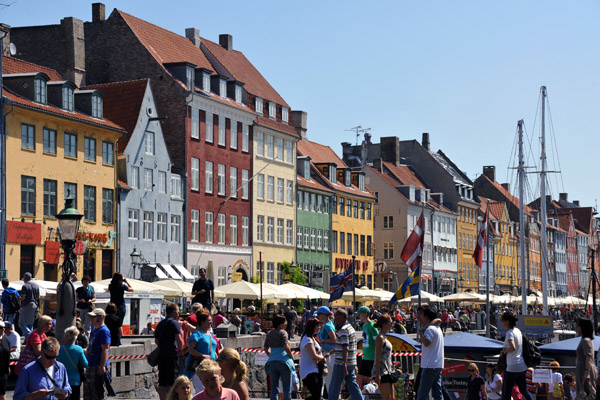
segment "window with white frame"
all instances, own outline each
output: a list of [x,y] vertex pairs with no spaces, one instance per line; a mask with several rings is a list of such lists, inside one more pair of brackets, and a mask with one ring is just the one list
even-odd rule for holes
[[248,246],[249,244],[249,217],[243,215],[242,220],[242,245],[244,246]]
[[230,215],[230,245],[237,245],[238,243],[238,217],[235,215]]
[[219,131],[218,138],[218,145],[222,146],[226,146],[226,121],[225,117],[221,116],[219,116],[219,126],[218,133]]
[[227,282],[226,283],[227,273],[227,267],[219,266],[221,267],[218,267],[217,287],[225,285]]
[[304,194],[304,210],[308,211],[310,207],[310,193],[308,192],[303,192]]
[[63,109],[69,111],[73,111],[74,109],[74,92],[73,88],[68,86],[64,86],[62,90],[63,96],[62,103],[63,101]]
[[394,257],[394,243],[392,242],[385,242],[384,245],[384,259],[387,260],[392,260]]
[[201,211],[192,209],[191,212],[191,241],[193,242],[197,242],[201,239],[199,239],[200,229],[200,212]]
[[191,190],[199,190],[199,185],[200,165],[200,160],[196,158],[191,158]]
[[393,216],[384,216],[383,219],[383,229],[393,229],[394,225]]
[[210,74],[206,72],[204,72],[202,73],[203,85],[203,90],[206,92],[210,92]]
[[263,174],[259,174],[256,176],[257,188],[257,195],[256,193],[257,199],[264,199],[264,176]]
[[208,193],[213,193],[213,162],[207,161],[205,163],[205,192]]
[[322,236],[323,232],[320,228],[318,231],[317,229],[317,250],[322,250]]
[[247,200],[249,195],[248,178],[249,180],[249,171],[244,169],[242,169],[242,199]]
[[186,85],[188,90],[193,91],[194,91],[194,72],[193,68],[189,67],[186,70]]
[[259,156],[264,156],[264,134],[261,132],[257,132],[256,135],[256,154]]
[[256,239],[257,241],[262,242],[264,241],[264,216],[259,215],[258,217],[257,215],[257,220]]
[[286,141],[285,145],[286,147],[286,162],[289,164],[293,164],[293,159],[294,161],[295,155],[293,149],[293,142],[291,141]]
[[274,242],[274,217],[268,217],[267,220],[267,242],[272,243]]
[[171,242],[176,243],[180,243],[180,234],[181,216],[177,215],[171,215]]
[[284,159],[284,147],[283,142],[284,142],[283,138],[278,137],[276,143],[277,149],[276,156],[276,160],[281,161],[285,160]]
[[205,129],[206,127],[206,141],[210,143],[213,143],[214,139],[213,114],[208,112],[206,112]]
[[230,148],[233,149],[237,149],[238,145],[238,122],[234,120],[230,120]]
[[171,196],[173,197],[180,198],[182,197],[182,193],[181,178],[179,175],[173,174],[171,176]]
[[135,209],[129,209],[128,212],[128,238],[131,239],[138,239],[139,237],[139,210]]
[[220,97],[225,98],[227,97],[227,84],[225,80],[224,79],[220,79]]
[[102,119],[103,117],[103,100],[101,96],[97,95],[92,95],[92,117]]
[[323,198],[323,207],[322,212],[326,214],[330,213],[329,212],[329,201],[330,201],[329,197],[325,196]]
[[274,271],[274,263],[272,262],[268,262],[267,265],[267,283],[275,284],[273,283],[275,283],[274,278],[275,278]]
[[316,230],[317,229],[313,228],[311,230],[310,245],[310,247],[313,251],[316,247]]
[[224,196],[226,193],[226,166],[223,164],[218,164],[218,194]]
[[146,191],[152,191],[153,189],[153,170],[148,168],[147,167],[144,171],[144,187]]
[[236,103],[241,104],[242,102],[242,87],[239,85],[235,85],[235,99]]
[[89,161],[95,162],[96,160],[96,139],[88,137],[84,137],[84,160]]
[[151,212],[144,211],[143,216],[144,217],[143,224],[143,239],[146,240],[153,240],[153,230],[154,214],[155,213]]
[[230,167],[230,196],[233,198],[237,198],[237,191],[238,187],[237,180],[237,168],[235,167]]
[[285,202],[284,201],[284,184],[285,180],[281,178],[278,178],[277,181],[277,201],[281,203]]
[[267,200],[270,201],[274,201],[274,177],[272,176],[267,176]]
[[245,152],[249,152],[249,125],[245,124],[242,124],[242,151]]
[[293,245],[293,221],[291,220],[287,220],[286,223],[286,244],[289,245]]
[[154,132],[152,132],[146,131],[144,141],[145,153],[150,155],[154,155],[155,153],[155,136]]
[[283,123],[287,124],[289,119],[289,112],[287,107],[281,107],[282,115],[282,119]]
[[302,248],[303,246],[303,228],[300,226],[298,226],[297,229],[296,244],[297,248]]
[[34,96],[35,102],[41,103],[42,104],[46,104],[47,100],[47,84],[45,80],[38,78],[34,80]]
[[294,181],[288,180],[286,182],[286,200],[287,204],[293,204],[293,182]]
[[263,99],[258,97],[255,97],[255,110],[257,114],[262,115],[263,115]]
[[273,135],[267,135],[267,157],[271,159],[275,158],[274,157],[274,139]]
[[191,138],[198,139],[200,138],[199,125],[199,109],[195,108],[191,108],[191,122],[192,120],[191,129]]
[[329,251],[329,231],[325,230],[323,232],[323,250],[325,251]]
[[269,102],[269,119],[275,120],[276,118],[276,104],[273,102]]
[[218,244],[225,244],[226,231],[226,218],[225,214],[219,213],[218,216]]
[[310,196],[310,211],[315,212],[316,210],[316,195],[315,193],[311,193]]
[[284,240],[284,219],[278,218],[277,221],[277,243],[279,244],[283,244]]
[[157,240],[160,241],[167,241],[167,214],[165,213],[157,213]]
[[205,242],[208,243],[213,243],[213,213],[211,212],[205,212]]
[[304,229],[304,249],[308,249],[310,246],[310,228],[306,227]]
[[139,178],[140,180],[139,173],[139,167],[135,166],[132,166],[131,169],[131,179],[130,186],[133,188],[139,188]]
[[159,193],[166,193],[166,176],[167,176],[165,171],[159,171],[158,174],[158,189]]
[[317,195],[317,202],[316,211],[319,213],[323,212],[322,211],[322,203],[323,199],[322,195]]

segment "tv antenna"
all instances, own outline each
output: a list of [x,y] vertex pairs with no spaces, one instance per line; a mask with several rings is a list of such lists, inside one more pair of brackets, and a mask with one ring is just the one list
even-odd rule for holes
[[358,143],[360,135],[368,132],[372,129],[370,128],[364,128],[360,125],[349,129],[344,130],[347,131],[355,132],[356,141],[356,145],[360,144]]

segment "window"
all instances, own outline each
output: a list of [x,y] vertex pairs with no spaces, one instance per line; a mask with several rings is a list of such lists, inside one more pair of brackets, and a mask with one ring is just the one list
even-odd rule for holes
[[153,189],[153,170],[149,168],[145,168],[144,171],[144,187],[145,191],[152,191]]
[[360,254],[361,256],[365,256],[366,244],[366,239],[365,235],[360,235]]
[[267,283],[271,283],[271,284],[275,283],[274,280],[274,263],[272,262],[268,262],[267,265]]
[[226,121],[225,117],[221,116],[219,116],[218,123],[218,145],[221,146],[226,146]]
[[199,139],[200,137],[200,131],[199,133],[200,128],[199,119],[199,110],[196,108],[191,108],[191,138],[195,139]]
[[307,192],[303,192],[304,194],[304,210],[308,211],[310,207],[310,194]]
[[358,255],[359,247],[359,236],[356,234],[354,234],[354,248],[353,246],[354,251],[353,253],[354,255]]
[[244,152],[248,152],[249,150],[249,126],[246,124],[242,124],[242,151]]
[[263,102],[262,98],[256,97],[255,100],[255,110],[257,114],[262,115],[263,113]]
[[337,214],[337,196],[333,196],[332,198],[331,196],[331,203],[332,214]]
[[323,250],[325,251],[329,251],[329,231],[325,230],[324,232],[323,230]]
[[114,153],[114,144],[110,142],[103,142],[103,164],[112,165],[113,165],[114,156],[113,151]]
[[247,200],[249,195],[248,180],[249,171],[244,169],[242,169],[242,199]]
[[171,195],[172,197],[181,198],[182,195],[181,178],[179,175],[171,175]]
[[92,222],[96,222],[96,187],[84,185],[84,217],[85,221]]
[[272,201],[274,200],[274,177],[272,176],[267,176],[267,200]]
[[103,102],[102,98],[98,95],[92,95],[92,117],[100,119],[104,118],[103,117]]
[[53,180],[43,179],[43,215],[46,217],[55,217],[57,209],[57,181]]
[[77,185],[78,184],[74,183],[65,182],[64,185],[64,196],[66,200],[67,196],[71,196],[73,199],[73,203],[76,209],[77,207]]
[[276,119],[276,104],[273,102],[269,102],[269,119],[273,119],[272,120]]
[[135,209],[129,209],[128,212],[128,238],[133,239],[138,239],[139,237],[139,210]]
[[159,171],[158,174],[158,181],[159,193],[166,193],[166,172],[164,171]]
[[91,138],[87,137],[84,137],[84,159],[87,161],[91,161],[95,162],[96,160],[96,139]]
[[210,77],[209,73],[205,72],[203,72],[202,75],[203,86],[203,90],[206,92],[210,92]]
[[340,239],[339,246],[340,254],[345,254],[345,234],[344,232],[340,232],[339,235]]
[[226,281],[227,267],[218,267],[218,272],[217,287],[221,286],[226,284]]
[[353,214],[354,218],[358,218],[359,217],[358,212],[358,201],[353,201]]
[[21,124],[22,130],[21,128],[22,134],[21,132],[22,149],[26,149],[35,150],[35,126],[26,124]]
[[226,228],[226,224],[225,220],[226,218],[225,214],[219,213],[218,216],[218,244],[225,244],[225,238],[226,234],[225,230]]
[[298,226],[297,229],[297,233],[296,242],[297,248],[302,248],[303,229],[302,227]]
[[279,244],[283,244],[284,240],[284,219],[278,218],[277,221],[277,243]]
[[139,173],[139,167],[133,166],[131,168],[131,177],[130,186],[133,188],[139,188],[139,178],[140,180]]
[[213,162],[207,161],[205,163],[205,192],[208,193],[213,193]]
[[191,67],[187,67],[189,68],[186,68],[186,84],[187,90],[192,91],[194,91],[194,85],[195,87],[194,78],[194,71]]
[[349,217],[353,216],[352,215],[352,203],[351,199],[346,199],[346,209],[347,207],[346,214]]
[[52,129],[44,128],[43,131],[43,149],[44,153],[55,154],[56,154],[56,143],[57,131]]
[[293,181],[289,180],[287,180],[286,183],[286,198],[287,204],[293,204]]
[[318,195],[317,198],[316,212],[321,213],[322,211],[322,205],[323,199],[322,195]]
[[62,90],[62,94],[63,96],[62,101],[63,105],[63,109],[69,111],[73,111],[74,109],[74,92],[73,88],[66,86],[64,86]]
[[238,126],[238,122],[233,120],[231,120],[230,125],[230,148],[233,149],[237,149],[238,145],[238,129],[237,131]]
[[230,167],[230,196],[233,198],[237,198],[237,188],[238,190],[237,181],[237,168],[235,167]]
[[290,164],[293,164],[293,159],[294,161],[295,155],[293,149],[293,142],[291,141],[286,141],[286,162]]
[[257,229],[256,233],[257,241],[263,242],[264,240],[264,216],[259,216],[261,215],[257,216]]
[[75,134],[65,133],[64,136],[64,153],[65,157],[68,157],[77,158],[77,137]]
[[287,124],[289,119],[289,112],[287,107],[281,107],[282,115],[282,121]]
[[276,159],[276,160],[281,161],[285,160],[284,159],[284,155],[283,138],[279,138],[278,136],[276,143],[277,148]]
[[224,196],[226,193],[226,176],[225,178],[226,170],[226,166],[223,164],[218,164],[218,195],[220,195]]
[[[114,222],[113,215],[113,209],[114,203],[113,196],[113,190],[104,188],[102,190],[102,219],[104,224],[111,224]],[[166,216],[165,221],[166,223]]]
[[242,245],[244,246],[248,246],[249,242],[249,219],[247,216],[243,216],[242,219]]
[[316,247],[316,229],[314,228],[311,229],[310,243],[310,247],[313,251]]
[[275,158],[274,157],[274,137],[271,135],[267,135],[267,157],[271,159]]
[[372,256],[372,238],[369,234],[367,237],[367,256]]
[[274,242],[274,218],[272,217],[268,217],[267,220],[267,242],[272,243]]
[[346,254],[351,255],[352,255],[352,235],[351,233],[347,233],[346,236]]
[[237,216],[231,214],[230,219],[230,245],[237,245],[238,230],[237,221]]
[[212,243],[214,235],[213,234],[213,213],[211,212],[205,212],[205,242],[208,243]]
[[360,202],[360,219],[365,219],[365,204],[364,202]]
[[303,192],[299,190],[297,192],[297,207],[298,209],[302,209],[303,207]]
[[219,84],[220,88],[220,97],[225,98],[227,97],[227,89],[226,91],[227,86],[226,82],[224,79],[220,79]]
[[206,112],[205,128],[206,130],[206,142],[213,143],[214,139],[213,117],[213,113]]
[[307,249],[309,248],[310,244],[310,229],[307,227],[305,227],[304,230],[304,248]]
[[158,213],[157,216],[157,240],[160,241],[167,241],[167,214],[165,213]]
[[242,102],[242,88],[240,85],[236,85],[235,88],[235,99],[236,103],[241,104]]
[[392,260],[394,257],[394,243],[392,242],[385,242],[384,245],[384,259],[387,260]]
[[293,221],[291,220],[287,220],[286,223],[286,244],[289,245],[293,245]]
[[322,236],[323,232],[320,228],[318,231],[317,229],[317,250],[322,250]]
[[277,181],[277,201],[281,203],[285,202],[284,201],[284,179],[280,178],[278,178]]
[[337,253],[338,246],[337,237],[337,231],[332,231],[331,243],[332,245],[331,251],[334,253]]
[[264,175],[262,174],[258,174],[257,177],[257,198],[260,199],[264,199]]
[[34,81],[34,101],[38,103],[45,104],[47,103],[47,84],[45,80],[38,78],[37,77]]
[[256,137],[256,151],[258,156],[264,156],[264,134],[261,132],[257,132]]
[[171,215],[171,242],[176,243],[180,243],[180,234],[181,216],[177,215]]
[[339,214],[342,216],[346,215],[345,214],[345,204],[344,199],[345,198],[341,197],[339,199],[339,207],[340,209]]
[[145,134],[144,141],[145,153],[150,155],[154,155],[155,153],[155,134],[152,132],[146,131]]
[[383,228],[386,229],[393,229],[394,225],[393,220],[393,216],[384,216],[383,219]]
[[152,212],[144,211],[143,216],[143,240],[153,240],[153,231],[154,213]]
[[191,241],[194,242],[198,242],[199,240],[200,220],[199,222],[200,214],[199,210],[196,210],[192,209],[191,212]]

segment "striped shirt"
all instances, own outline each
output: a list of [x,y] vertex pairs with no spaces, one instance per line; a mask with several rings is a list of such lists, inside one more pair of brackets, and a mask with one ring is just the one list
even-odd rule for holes
[[357,362],[357,340],[356,333],[353,327],[348,323],[347,323],[339,329],[336,333],[337,337],[335,351],[335,365],[343,365],[343,347],[347,345],[348,351],[346,361],[347,365],[352,366],[356,366]]

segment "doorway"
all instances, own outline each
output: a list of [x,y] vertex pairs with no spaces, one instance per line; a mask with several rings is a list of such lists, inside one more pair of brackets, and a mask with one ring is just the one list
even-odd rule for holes
[[20,261],[20,278],[24,277],[24,274],[28,272],[34,275],[34,269],[35,245],[21,245]]

